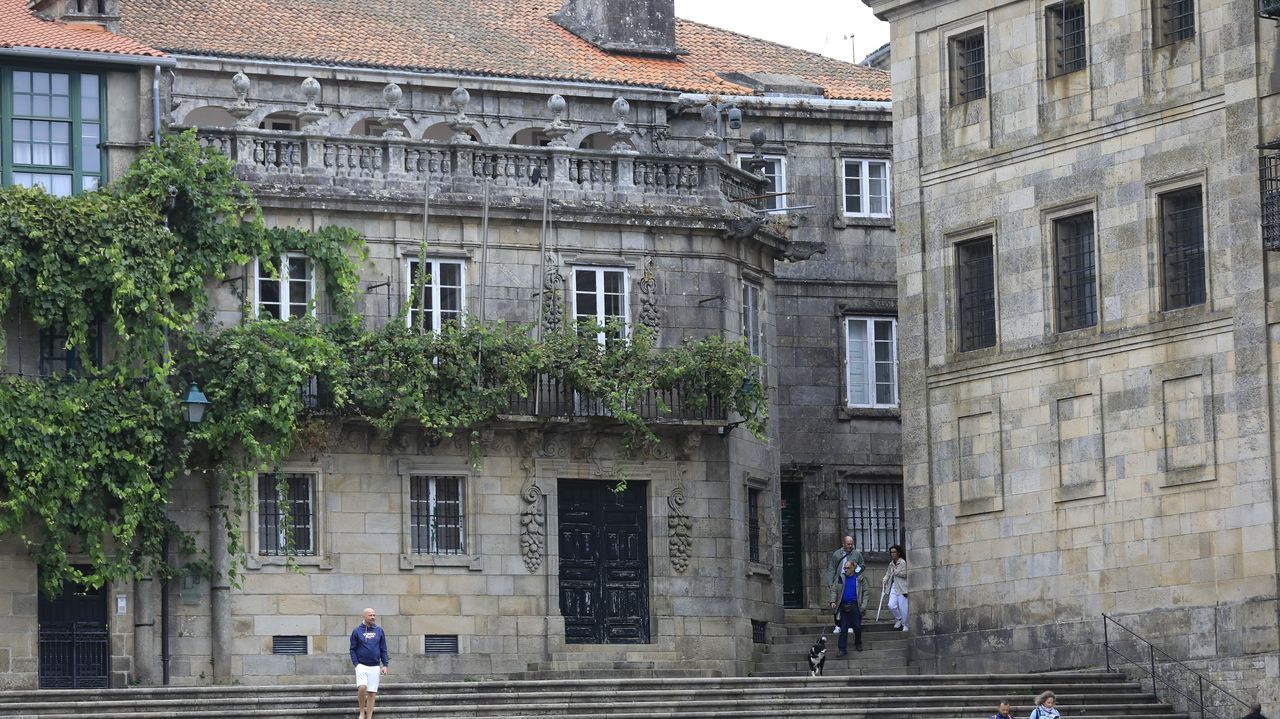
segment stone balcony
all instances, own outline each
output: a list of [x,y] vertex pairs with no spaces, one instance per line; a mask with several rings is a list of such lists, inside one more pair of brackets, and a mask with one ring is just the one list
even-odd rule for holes
[[221,150],[233,161],[241,178],[260,186],[295,186],[326,195],[413,194],[419,196],[428,182],[432,192],[482,194],[487,184],[492,196],[541,198],[548,190],[551,198],[566,205],[600,203],[668,206],[735,216],[751,214],[758,201],[750,199],[766,192],[766,181],[729,164],[719,156],[655,154],[516,145],[498,145],[469,142],[440,142],[391,136],[340,136],[247,128],[197,128],[201,144]]

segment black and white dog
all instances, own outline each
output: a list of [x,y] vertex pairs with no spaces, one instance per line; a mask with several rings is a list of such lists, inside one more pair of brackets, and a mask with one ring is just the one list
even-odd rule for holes
[[824,667],[827,649],[825,636],[819,638],[811,649],[808,656],[808,661],[810,669],[810,676],[822,676]]

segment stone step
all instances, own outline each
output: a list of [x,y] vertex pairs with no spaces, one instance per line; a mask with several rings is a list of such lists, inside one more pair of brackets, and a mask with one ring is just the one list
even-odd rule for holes
[[[767,654],[773,654],[807,656],[811,648],[816,641],[816,637],[797,637],[789,638],[785,641],[772,642],[765,647],[763,651]],[[863,645],[865,649],[906,649],[909,645],[909,639],[905,637],[863,633]],[[838,640],[838,635],[826,635],[828,649],[834,649]],[[849,637],[852,645],[853,637]]]
[[556,651],[551,653],[551,661],[680,661],[679,653],[673,650],[669,651],[652,651],[620,650],[616,649],[609,652],[586,652]]

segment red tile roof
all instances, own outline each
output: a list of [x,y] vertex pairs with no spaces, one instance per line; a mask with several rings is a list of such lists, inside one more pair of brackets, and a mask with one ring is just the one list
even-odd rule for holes
[[111,33],[97,26],[89,25],[69,25],[65,23],[42,20],[27,9],[27,0],[0,0],[0,48],[29,48],[107,53],[125,55],[163,57],[163,53],[134,40]]
[[548,18],[561,7],[563,0],[119,0],[123,34],[171,52],[469,74],[625,84],[701,93],[751,94],[750,88],[724,80],[716,74],[764,72],[798,76],[823,87],[828,98],[890,100],[890,82],[888,73],[688,21],[677,21],[677,45],[690,53],[670,59],[605,53]]

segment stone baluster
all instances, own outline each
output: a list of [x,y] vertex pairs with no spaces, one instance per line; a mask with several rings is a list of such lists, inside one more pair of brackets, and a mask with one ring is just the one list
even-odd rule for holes
[[611,104],[616,122],[609,134],[614,141],[611,151],[618,153],[613,180],[614,186],[619,200],[626,202],[638,197],[639,191],[635,184],[635,157],[638,153],[629,141],[635,131],[627,127],[625,122],[630,110],[630,105],[625,98],[619,97]]

